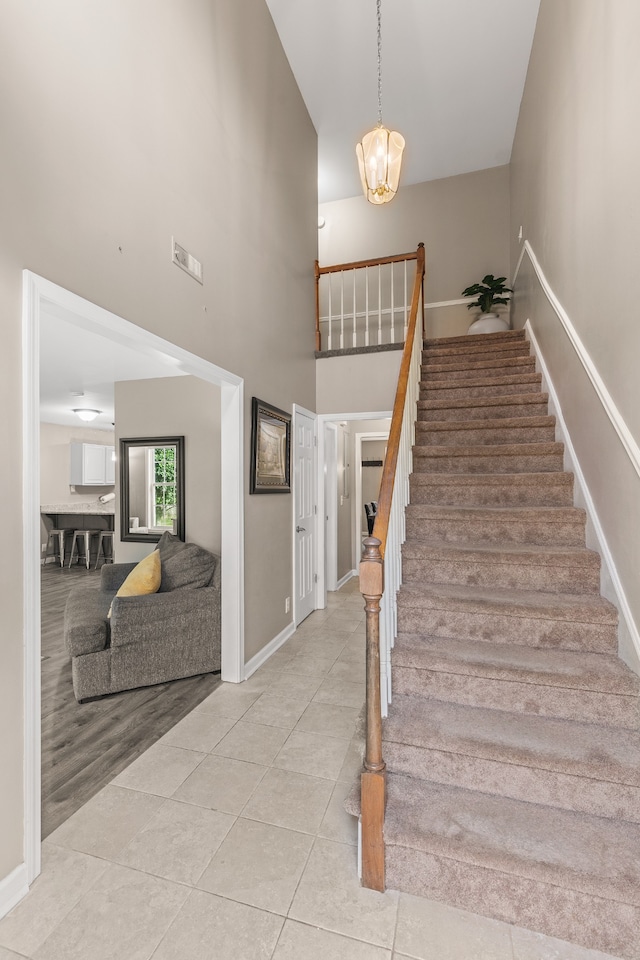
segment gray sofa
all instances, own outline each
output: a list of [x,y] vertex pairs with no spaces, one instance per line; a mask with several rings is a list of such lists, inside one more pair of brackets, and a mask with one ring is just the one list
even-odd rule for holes
[[161,559],[161,586],[157,593],[141,596],[115,597],[117,591],[136,564],[119,563],[102,566],[100,582],[79,583],[70,593],[65,610],[64,638],[67,651],[71,657],[74,694],[78,701],[120,691],[219,670],[221,661],[220,616],[220,558],[195,544],[183,542],[166,532],[158,543]]

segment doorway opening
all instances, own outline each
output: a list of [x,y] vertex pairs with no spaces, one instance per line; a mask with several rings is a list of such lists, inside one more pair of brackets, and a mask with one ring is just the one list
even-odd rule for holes
[[318,524],[318,607],[325,607],[327,592],[336,591],[357,573],[362,547],[362,518],[364,514],[362,488],[362,442],[368,440],[383,440],[388,436],[391,419],[390,410],[336,415],[319,415],[318,422],[319,471],[318,476],[318,514],[325,522]]
[[243,379],[147,331],[29,271],[23,271],[23,492],[24,513],[23,548],[24,616],[25,858],[29,885],[40,871],[41,799],[41,708],[40,561],[41,557],[40,506],[40,325],[43,312],[62,313],[76,325],[79,331],[90,332],[106,341],[125,345],[142,357],[160,359],[179,368],[180,372],[218,386],[220,390],[221,420],[221,517],[222,593],[222,679],[236,683],[244,679],[243,428]]

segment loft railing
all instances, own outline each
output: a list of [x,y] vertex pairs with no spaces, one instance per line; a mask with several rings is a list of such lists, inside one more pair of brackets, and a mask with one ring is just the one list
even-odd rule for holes
[[401,546],[404,540],[404,510],[409,500],[409,478],[412,468],[412,450],[415,432],[415,420],[420,378],[423,326],[422,292],[425,269],[424,245],[420,244],[416,253],[416,270],[413,284],[410,311],[378,501],[377,513],[372,536],[365,539],[360,569],[360,588],[365,600],[366,622],[366,746],[361,782],[361,830],[362,882],[364,886],[381,891],[385,889],[383,829],[386,791],[385,764],[382,754],[382,717],[386,715],[391,696],[390,652],[396,635],[396,593],[401,583]]
[[316,292],[316,351],[321,352],[354,348],[372,348],[404,342],[409,324],[411,301],[411,262],[417,258],[417,252],[324,267],[315,264]]

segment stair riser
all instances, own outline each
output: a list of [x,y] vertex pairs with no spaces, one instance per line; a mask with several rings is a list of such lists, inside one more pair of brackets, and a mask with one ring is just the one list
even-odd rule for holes
[[545,769],[542,765],[525,766],[521,763],[498,760],[470,755],[462,746],[459,753],[391,742],[384,739],[383,752],[388,771],[421,780],[480,791],[484,793],[606,818],[617,818],[640,824],[640,787],[623,784]]
[[550,484],[514,485],[508,481],[503,485],[494,484],[490,485],[457,485],[451,482],[421,484],[414,474],[410,481],[410,495],[412,504],[448,505],[455,506],[570,506],[572,502],[572,484]]
[[489,869],[402,847],[388,846],[386,856],[386,880],[388,887],[430,899],[440,900],[462,909],[528,928],[630,960],[637,960],[640,908],[566,889],[552,882],[547,883]]
[[501,419],[529,417],[533,418],[547,415],[547,403],[510,403],[459,407],[443,406],[427,405],[430,401],[420,401],[418,405],[418,415],[417,428],[420,429],[420,425],[436,421],[482,420],[487,418]]
[[406,604],[400,594],[398,601],[398,631],[476,641],[489,640],[496,643],[510,643],[541,648],[580,650],[611,654],[617,651],[617,632],[614,624],[577,622],[530,616],[511,616],[489,611],[485,613]]
[[586,565],[553,565],[548,563],[532,564],[520,564],[515,560],[507,562],[478,562],[463,560],[448,560],[429,558],[407,557],[403,551],[402,568],[403,582],[447,583],[451,584],[508,588],[527,590],[538,590],[554,593],[585,594],[598,594],[600,590],[599,566],[597,562]]
[[498,473],[538,473],[563,472],[563,456],[559,454],[523,455],[489,455],[484,456],[466,455],[449,457],[429,455],[414,449],[413,470],[417,473],[493,474]]
[[579,722],[604,723],[611,726],[634,730],[640,729],[640,703],[636,697],[554,686],[544,686],[542,682],[528,683],[408,667],[395,665],[393,673],[394,693],[425,699],[429,698],[464,705],[572,720]]
[[491,378],[524,374],[535,372],[535,360],[531,358],[523,358],[518,360],[504,361],[502,365],[495,363],[484,365],[480,363],[472,363],[456,365],[452,364],[446,366],[452,369],[441,369],[446,365],[435,365],[423,370],[422,380],[428,385],[431,381],[447,381],[480,380],[486,378]]
[[[568,520],[554,523],[544,520],[539,521],[531,520],[527,521],[509,520],[498,522],[490,517],[486,519],[468,519],[457,522],[450,519],[432,519],[414,518],[408,515],[406,521],[406,536],[408,541],[414,538],[434,540],[452,544],[478,544],[482,543],[499,544],[519,544],[573,546],[584,546],[585,538],[585,522],[583,514],[578,514],[576,521]],[[500,581],[496,580],[493,584],[497,585]]]
[[466,385],[453,384],[450,379],[439,381],[431,379],[427,382],[421,380],[419,400],[456,399],[508,396],[516,392],[528,393],[535,392],[540,389],[541,379],[540,374],[526,374],[504,378],[498,378],[499,382],[475,383]]
[[436,430],[430,429],[428,424],[418,422],[416,426],[416,443],[420,445],[442,445],[446,444],[463,445],[488,443],[487,444],[555,442],[555,425],[543,426],[498,427],[484,428],[480,426],[469,428],[446,430]]
[[508,359],[516,357],[530,357],[530,345],[525,342],[490,350],[485,347],[479,348],[469,348],[459,349],[451,348],[431,349],[422,353],[422,364],[427,367],[434,364],[457,363],[464,361],[495,361],[501,359]]

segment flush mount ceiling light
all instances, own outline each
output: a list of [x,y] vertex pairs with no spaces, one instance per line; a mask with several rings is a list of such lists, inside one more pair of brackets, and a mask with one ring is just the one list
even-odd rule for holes
[[381,0],[376,0],[377,12],[377,65],[378,87],[378,122],[376,127],[364,136],[361,142],[356,147],[361,182],[365,196],[369,202],[377,205],[392,201],[398,189],[405,139],[397,132],[392,132],[383,125],[382,118],[381,42]]
[[94,420],[102,411],[96,409],[80,408],[76,408],[72,410],[82,421],[89,422]]

